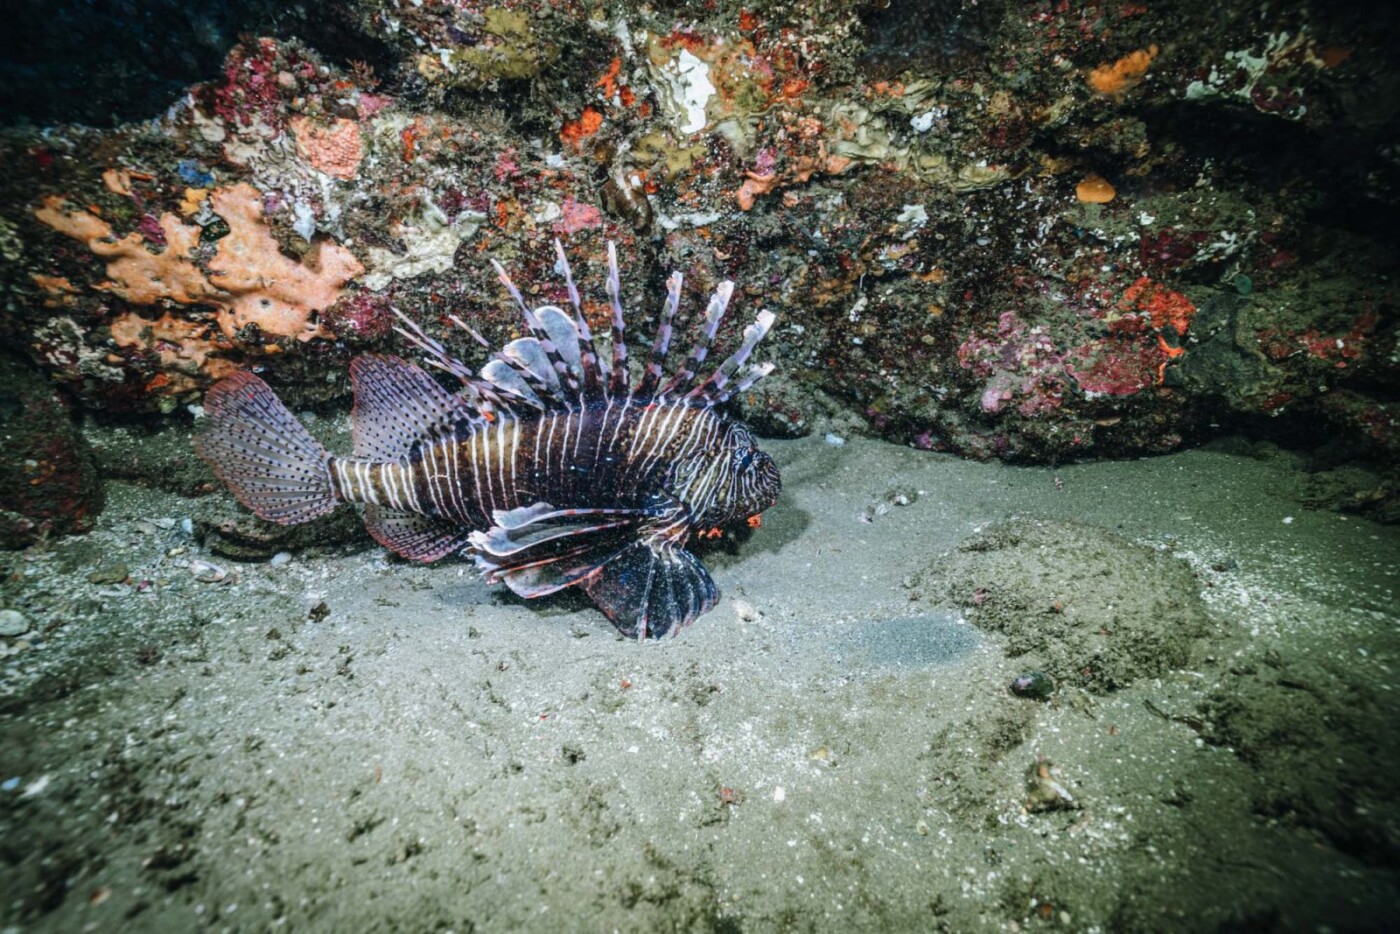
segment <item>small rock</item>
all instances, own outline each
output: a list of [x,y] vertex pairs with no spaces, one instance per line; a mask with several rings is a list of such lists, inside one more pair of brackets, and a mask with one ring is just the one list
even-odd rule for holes
[[732,602],[736,617],[741,621],[746,622],[752,622],[760,618],[761,614],[753,605],[744,600],[736,598]]
[[292,559],[292,555],[288,552],[283,551],[273,555],[269,561],[269,567],[282,567],[290,563]]
[[30,624],[26,617],[18,611],[11,609],[0,610],[0,636],[10,637],[19,636],[29,631]]
[[884,497],[885,501],[892,505],[901,507],[910,505],[917,501],[920,492],[911,488],[899,487],[890,489],[886,492]]
[[1041,671],[1028,671],[1017,676],[1009,685],[1009,689],[1015,696],[1041,700],[1046,700],[1054,694],[1056,686],[1052,677]]
[[20,797],[25,799],[35,797],[45,791],[52,781],[50,774],[43,774],[26,785]]
[[1064,785],[1061,770],[1053,765],[1049,760],[1041,759],[1029,768],[1027,779],[1027,796],[1024,806],[1027,811],[1033,813],[1073,809],[1078,807],[1071,794]]
[[129,569],[125,564],[116,563],[91,572],[87,577],[90,583],[99,585],[116,584],[124,582],[129,576]]
[[329,616],[330,609],[325,601],[321,601],[309,610],[308,617],[311,621],[319,623]]

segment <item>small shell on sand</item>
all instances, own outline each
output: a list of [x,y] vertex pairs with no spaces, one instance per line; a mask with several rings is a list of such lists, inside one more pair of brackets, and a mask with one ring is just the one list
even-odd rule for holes
[[1016,696],[1041,700],[1049,699],[1055,692],[1055,683],[1051,676],[1041,671],[1026,671],[1018,676],[1009,684],[1009,690]]
[[192,575],[198,580],[205,583],[219,583],[225,581],[228,577],[228,572],[223,568],[212,563],[201,560],[195,560],[190,563],[189,569]]

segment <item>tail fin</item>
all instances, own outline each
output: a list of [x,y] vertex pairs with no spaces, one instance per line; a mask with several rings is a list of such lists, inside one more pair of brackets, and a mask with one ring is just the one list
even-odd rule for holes
[[219,382],[205,395],[204,406],[207,421],[194,440],[195,452],[212,467],[215,473],[245,506],[262,518],[283,525],[303,523],[332,511],[338,505],[328,465],[330,455],[260,378],[248,372],[239,372]]

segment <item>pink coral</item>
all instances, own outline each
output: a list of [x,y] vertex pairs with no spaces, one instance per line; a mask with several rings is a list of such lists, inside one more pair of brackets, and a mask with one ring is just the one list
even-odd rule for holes
[[984,412],[996,414],[1014,400],[1019,413],[1028,418],[1061,408],[1066,382],[1062,355],[1044,328],[1037,326],[1028,328],[1014,312],[1005,312],[999,317],[998,332],[993,338],[971,335],[960,347],[958,353],[960,364],[978,376],[986,378],[979,404]]
[[564,234],[573,234],[582,230],[594,228],[601,226],[603,222],[601,211],[595,206],[580,202],[571,197],[566,197],[562,209],[562,217],[553,225],[555,233]]
[[334,118],[327,127],[319,125],[304,116],[295,116],[288,123],[295,136],[297,152],[303,160],[325,174],[345,180],[354,179],[364,153],[360,128],[357,121],[345,118]]
[[[745,181],[733,192],[741,210],[748,211],[754,207],[758,195],[766,194],[778,188],[807,182],[815,175],[840,175],[853,165],[853,160],[844,156],[828,154],[825,140],[820,140],[817,145],[817,153],[798,156],[791,159],[788,168],[781,172],[773,170],[745,171]],[[769,163],[767,159],[759,158],[760,167]]]

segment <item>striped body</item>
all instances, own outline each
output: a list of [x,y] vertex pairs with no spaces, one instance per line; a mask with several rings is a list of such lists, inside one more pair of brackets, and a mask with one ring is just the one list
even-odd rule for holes
[[727,522],[720,489],[726,473],[721,447],[729,427],[711,411],[677,404],[644,405],[610,403],[604,406],[548,413],[532,418],[497,417],[493,422],[456,425],[448,437],[417,445],[410,457],[398,462],[377,462],[352,458],[330,458],[330,468],[337,495],[344,501],[370,503],[484,529],[497,511],[507,511],[545,500],[558,508],[641,507],[653,493],[671,494],[687,506],[688,518],[700,528]]

